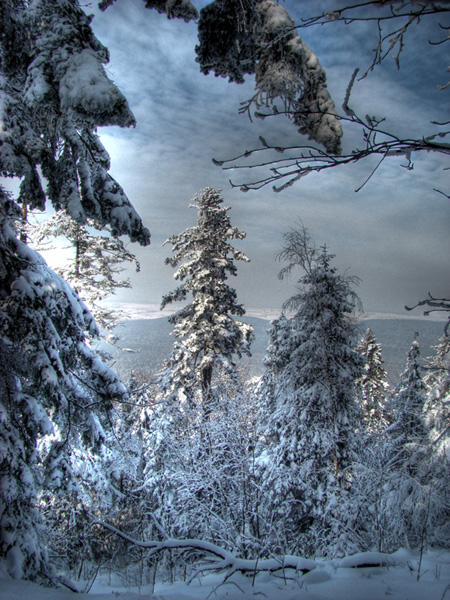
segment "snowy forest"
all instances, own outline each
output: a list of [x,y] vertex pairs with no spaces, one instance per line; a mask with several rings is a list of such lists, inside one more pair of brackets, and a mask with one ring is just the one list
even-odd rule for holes
[[[250,597],[258,581],[262,595],[275,594],[269,583],[301,582],[321,570],[317,583],[333,578],[323,565],[382,568],[405,564],[412,582],[420,581],[429,551],[450,557],[450,331],[444,323],[432,357],[421,357],[420,342],[411,330],[411,344],[398,385],[389,387],[381,346],[371,329],[364,329],[357,277],[337,269],[332,247],[317,245],[307,223],[297,220],[279,241],[279,279],[293,279],[296,289],[271,323],[263,376],[248,378],[242,360],[251,353],[253,332],[231,281],[248,258],[238,245],[247,235],[234,225],[226,191],[206,185],[188,202],[196,224],[168,237],[166,268],[172,271],[177,286],[162,297],[161,306],[175,309],[169,317],[174,343],[161,371],[152,378],[117,376],[109,352],[97,350],[99,339],[116,345],[122,313],[103,302],[131,283],[120,273],[141,267],[128,242],[150,245],[150,232],[110,170],[110,157],[96,129],[108,126],[133,127],[136,121],[125,97],[106,69],[110,54],[91,30],[91,19],[77,0],[2,0],[0,7],[0,268],[1,286],[0,309],[0,582],[33,581],[49,591],[60,589],[88,593],[98,577],[111,572],[152,595],[157,583],[173,586],[214,579],[219,587],[233,581],[235,597]],[[189,0],[146,0],[146,7],[175,19],[198,22],[197,61],[201,70],[240,83],[244,77],[255,75],[255,95],[242,110],[265,119],[285,112],[308,145],[285,163],[269,158],[270,175],[242,185],[244,191],[275,183],[278,190],[299,184],[304,176],[376,155],[380,160],[401,154],[411,167],[413,153],[450,154],[445,122],[438,135],[415,139],[392,136],[370,117],[359,117],[351,110],[352,79],[341,117],[328,91],[325,72],[283,4],[272,0],[214,0],[199,12]],[[434,14],[449,18],[449,2],[377,0],[363,4],[395,21],[399,29],[380,39],[373,67],[395,51],[399,57],[409,27]],[[73,252],[69,265],[51,270],[41,254],[63,237]],[[364,145],[347,154],[341,150],[344,121],[354,121],[363,133]],[[315,22],[358,19],[358,5],[318,14]],[[425,292],[418,304],[429,312],[450,310],[450,301]],[[437,597],[450,597],[450,572],[440,575],[440,562],[433,566]],[[261,139],[261,150],[273,158],[285,152]],[[106,12],[115,0],[101,0],[99,7]],[[34,216],[52,207],[45,220]],[[7,186],[17,181],[17,195]]]

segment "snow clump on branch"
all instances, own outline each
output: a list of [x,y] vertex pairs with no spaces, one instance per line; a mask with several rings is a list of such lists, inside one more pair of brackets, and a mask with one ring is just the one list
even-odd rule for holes
[[[272,106],[274,113],[278,112],[275,101],[280,99],[300,132],[326,147],[327,152],[339,154],[342,129],[326,85],[326,75],[316,56],[296,32],[294,21],[284,8],[272,0],[252,0],[244,5],[236,0],[216,0],[201,10],[199,25],[199,44],[196,48],[197,58],[203,73],[207,74],[212,70],[217,76],[226,77],[237,83],[243,83],[245,74],[256,74],[256,93],[241,109],[250,113],[250,108],[254,103],[257,110],[262,106]],[[266,116],[256,112],[256,116]]]

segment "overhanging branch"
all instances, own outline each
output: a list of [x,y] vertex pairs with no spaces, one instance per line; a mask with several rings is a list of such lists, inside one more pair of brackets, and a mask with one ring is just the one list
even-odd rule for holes
[[[432,312],[450,312],[450,299],[446,298],[437,298],[433,297],[429,292],[427,298],[418,302],[412,307],[405,306],[406,311],[411,311],[418,307],[423,306],[428,306],[430,310],[425,310],[423,314],[428,317]],[[449,335],[450,321],[450,315],[444,329],[445,335]]]
[[[319,172],[344,165],[356,163],[372,156],[380,156],[379,162],[362,184],[354,191],[359,191],[369,180],[385,158],[395,156],[404,156],[407,161],[402,167],[413,170],[412,154],[419,152],[435,152],[450,156],[450,143],[443,141],[450,133],[446,130],[420,138],[402,138],[381,127],[385,119],[367,115],[363,118],[358,116],[348,105],[348,97],[355,77],[353,77],[346,95],[343,108],[347,116],[338,116],[339,120],[358,127],[362,132],[363,147],[357,148],[346,154],[332,154],[311,145],[288,146],[282,147],[268,143],[264,138],[260,137],[261,146],[246,151],[232,158],[223,160],[212,159],[214,164],[226,170],[251,170],[268,167],[270,174],[259,179],[242,183],[229,182],[234,187],[238,187],[242,191],[257,190],[267,185],[283,182],[280,186],[273,185],[273,190],[277,192],[284,190],[303,177],[313,172]],[[251,159],[262,153],[271,155],[269,159],[260,161]],[[271,114],[263,114],[263,118],[274,116]],[[449,124],[443,124],[432,122],[438,126],[444,126]],[[278,158],[279,154],[289,155]]]

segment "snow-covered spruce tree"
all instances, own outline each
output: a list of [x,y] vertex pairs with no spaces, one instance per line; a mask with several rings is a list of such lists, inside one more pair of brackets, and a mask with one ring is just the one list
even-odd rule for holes
[[448,446],[450,437],[450,335],[443,335],[439,342],[435,348],[435,355],[427,361],[426,370],[424,381],[429,391],[425,407],[425,414],[431,437],[434,443],[444,449]]
[[429,442],[423,411],[426,399],[426,388],[421,373],[419,342],[415,338],[407,354],[406,367],[394,392],[391,402],[393,417],[393,422],[387,429],[388,438],[391,443],[390,458],[396,476],[394,480],[391,494],[394,504],[402,508],[397,516],[399,531],[399,537],[403,534],[409,544],[418,544],[418,530],[420,525],[427,521],[427,516],[425,512],[430,489],[422,484],[421,475],[423,471],[425,457]]
[[[448,526],[445,534],[445,526],[448,521],[449,510],[448,495],[448,461],[433,448],[424,416],[424,408],[426,400],[426,388],[421,374],[419,341],[414,340],[407,356],[406,368],[391,400],[392,404],[394,421],[386,431],[384,469],[382,503],[379,507],[380,513],[385,523],[388,522],[388,534],[384,535],[390,541],[386,550],[391,550],[403,545],[423,548],[436,543],[450,544]],[[442,532],[439,542],[435,534],[438,529]],[[445,475],[443,478],[441,466],[443,458]]]
[[433,480],[435,488],[443,501],[442,512],[442,521],[435,529],[434,534],[436,543],[442,546],[450,546],[450,433],[450,335],[444,335],[435,348],[435,355],[427,363],[427,370],[424,380],[429,390],[424,411],[426,424],[429,430],[430,448],[433,455]]
[[285,304],[285,308],[295,311],[291,326],[295,344],[290,344],[289,359],[281,369],[273,385],[273,398],[270,402],[272,412],[266,419],[267,425],[263,434],[265,445],[260,452],[261,476],[267,499],[265,522],[272,523],[273,531],[268,531],[281,546],[283,552],[305,555],[335,555],[355,548],[355,542],[347,527],[350,517],[347,496],[350,483],[350,469],[356,449],[355,429],[358,424],[358,413],[355,398],[354,381],[361,373],[362,359],[355,349],[356,328],[353,316],[357,299],[352,287],[355,280],[337,274],[326,248],[318,249],[314,246],[307,230],[303,226],[287,233],[279,258],[289,263],[279,274],[282,278],[297,267],[303,268],[305,275],[299,279],[299,292]]
[[[11,573],[16,576],[33,577],[46,570],[39,558],[44,552],[43,548],[23,541],[32,538],[43,541],[35,529],[24,530],[30,523],[42,488],[51,496],[76,494],[87,507],[92,496],[108,500],[107,495],[113,493],[105,475],[97,473],[95,456],[100,458],[106,452],[104,432],[113,400],[125,398],[126,392],[117,375],[102,363],[85,343],[86,332],[94,336],[96,328],[93,318],[81,300],[61,278],[49,269],[41,257],[16,237],[13,216],[21,217],[16,203],[4,191],[0,190],[1,229],[0,233],[1,265],[0,291],[1,295],[0,330],[4,346],[17,360],[11,360],[10,386],[2,409],[2,421],[12,434],[2,440],[2,455],[7,459],[2,466],[5,474],[1,489],[3,535],[1,553]],[[28,480],[14,467],[17,447],[29,463]],[[26,495],[18,495],[26,483]]]
[[362,375],[356,381],[356,396],[360,407],[362,424],[371,432],[376,432],[385,429],[388,423],[387,406],[387,393],[388,385],[386,377],[386,372],[383,366],[382,353],[381,345],[377,341],[372,329],[368,328],[359,343],[356,349],[359,354],[364,358],[365,363]]
[[39,456],[36,446],[28,443],[29,438],[36,439],[39,435],[52,434],[53,428],[45,412],[34,399],[22,390],[22,383],[25,379],[29,365],[24,354],[17,348],[2,340],[0,346],[0,465],[1,491],[0,502],[1,542],[1,557],[5,559],[6,567],[11,576],[18,578],[44,571],[47,555],[43,541],[44,535],[42,520],[36,502],[36,477],[35,470],[39,464]]
[[[96,499],[111,500],[110,478],[98,472],[94,456],[101,457],[107,450],[105,444],[108,413],[114,399],[123,399],[126,393],[117,376],[100,361],[85,342],[87,335],[95,335],[97,328],[86,306],[63,280],[49,269],[41,257],[18,239],[16,225],[22,216],[21,208],[45,208],[47,195],[56,210],[63,208],[81,225],[91,217],[99,228],[109,224],[113,235],[125,234],[143,244],[149,243],[149,234],[120,187],[108,173],[109,158],[96,133],[96,126],[114,125],[131,126],[134,120],[124,97],[106,75],[103,65],[108,61],[108,52],[93,35],[87,18],[75,0],[35,0],[31,2],[9,0],[0,4],[0,175],[21,178],[20,192],[16,202],[0,188],[0,336],[10,356],[18,356],[11,363],[10,385],[2,405],[2,468],[1,505],[2,535],[0,552],[13,576],[32,578],[49,571],[43,559],[45,552],[35,511],[43,487],[53,499],[74,493],[85,506]],[[44,175],[48,185],[45,193],[40,174]],[[26,471],[21,468],[28,461],[33,467]]]
[[[221,463],[221,469],[226,471],[228,459],[224,452],[225,436],[219,444],[217,432],[221,421],[229,420],[230,392],[224,392],[223,381],[229,381],[227,389],[234,389],[233,394],[240,396],[235,357],[249,352],[253,336],[252,327],[232,317],[245,314],[243,306],[237,303],[236,292],[227,283],[228,276],[237,274],[235,260],[249,261],[245,255],[230,244],[229,240],[245,238],[245,234],[231,225],[227,207],[222,206],[223,200],[218,190],[207,188],[197,195],[192,206],[198,210],[198,224],[167,240],[173,247],[173,256],[166,259],[166,263],[177,268],[175,276],[182,284],[163,298],[162,307],[176,301],[182,301],[190,297],[191,301],[168,319],[174,324],[175,344],[159,380],[160,391],[147,436],[145,483],[147,493],[146,510],[153,512],[164,527],[173,534],[207,536],[207,525],[212,519],[217,522],[210,532],[213,536],[225,535],[226,497],[217,488],[226,484],[211,474],[211,484],[205,487],[206,473],[203,467],[205,462],[211,465]],[[228,539],[233,536],[230,528]],[[210,517],[205,521],[209,509]]]
[[353,529],[358,536],[361,549],[373,549],[381,552],[396,549],[397,538],[392,529],[389,513],[386,509],[390,501],[389,479],[395,476],[389,465],[391,456],[388,443],[384,434],[386,429],[392,418],[388,409],[386,373],[383,367],[381,346],[377,341],[372,330],[367,328],[356,349],[363,359],[363,366],[360,376],[355,380],[356,398],[359,406],[361,427],[360,434],[362,443],[353,467],[352,494],[352,504],[356,517],[353,523]]
[[[420,352],[418,342],[414,341],[408,353],[406,367],[389,403],[391,423],[384,431],[380,429],[381,423],[377,420],[376,435],[372,435],[362,451],[355,473],[354,499],[358,509],[355,525],[366,545],[380,551],[391,552],[404,545],[417,546],[420,542],[419,537],[426,532],[429,538],[431,502],[436,501],[430,478],[424,474],[430,471],[427,432],[423,416],[423,408],[425,401],[425,386],[421,376],[419,361]],[[363,418],[365,413],[363,404],[362,409]]]
[[117,275],[124,270],[123,263],[134,263],[138,272],[140,266],[134,254],[129,251],[121,240],[110,235],[107,227],[103,234],[91,232],[96,227],[93,219],[88,219],[87,223],[89,230],[77,223],[65,210],[61,210],[42,223],[30,224],[28,230],[32,245],[39,251],[51,249],[51,238],[63,237],[70,242],[70,247],[73,251],[65,266],[55,269],[73,288],[87,305],[93,315],[98,326],[107,333],[109,341],[115,339],[112,332],[120,317],[120,311],[98,304],[102,300],[116,293],[118,289],[131,287],[129,280],[118,279]]
[[392,438],[395,446],[404,447],[410,443],[420,442],[427,434],[427,429],[424,420],[423,411],[426,399],[426,386],[421,375],[420,354],[420,349],[418,341],[414,340],[408,353],[406,367],[395,390],[391,401],[394,423],[390,426],[388,431]]
[[[288,318],[283,313],[280,317],[272,321],[269,336],[267,351],[263,360],[264,370],[262,377],[259,380],[253,393],[254,397],[254,402],[258,409],[258,427],[260,434],[270,431],[266,428],[271,419],[276,406],[275,398],[276,386],[280,374],[289,362],[292,352],[296,346],[295,324],[293,319]],[[262,448],[265,442],[261,439],[259,446]]]
[[18,202],[32,208],[44,209],[46,197],[39,174],[38,166],[47,181],[47,194],[56,209],[65,208],[76,221],[83,225],[90,216],[100,227],[109,224],[113,235],[127,234],[132,240],[145,244],[149,243],[149,233],[118,183],[109,175],[110,159],[96,132],[98,126],[117,125],[128,128],[136,123],[123,95],[107,76],[103,65],[109,61],[108,51],[95,37],[89,25],[90,20],[80,8],[77,0],[35,0],[31,2],[9,0],[0,7],[0,36],[1,52],[0,75],[1,115],[2,124],[0,154],[1,175],[22,177]]
[[423,549],[433,544],[450,545],[449,515],[450,507],[448,499],[450,495],[448,459],[432,438],[425,418],[424,407],[426,403],[426,387],[421,375],[419,343],[415,339],[408,353],[406,368],[391,400],[393,422],[386,430],[371,438],[370,444],[366,444],[355,474],[354,497],[358,507],[357,519],[354,524],[367,546],[385,552],[392,552],[403,546]]
[[245,233],[232,226],[228,215],[229,207],[222,207],[223,199],[217,190],[208,187],[195,197],[193,207],[198,209],[198,224],[170,238],[164,243],[173,245],[173,256],[166,259],[166,264],[178,269],[173,276],[184,283],[163,297],[161,309],[173,302],[182,301],[191,296],[192,301],[168,318],[174,325],[174,334],[177,339],[174,348],[175,360],[170,359],[168,367],[162,378],[162,384],[172,389],[186,391],[192,388],[201,393],[201,402],[206,406],[209,399],[215,371],[219,368],[232,375],[236,372],[234,358],[249,354],[253,335],[251,326],[233,318],[234,315],[243,316],[245,311],[242,305],[237,303],[236,292],[226,282],[229,276],[237,275],[236,260],[249,261],[245,254],[232,246],[228,240],[245,238]]

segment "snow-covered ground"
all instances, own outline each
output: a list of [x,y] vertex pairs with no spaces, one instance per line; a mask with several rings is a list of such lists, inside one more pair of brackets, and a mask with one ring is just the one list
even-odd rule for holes
[[450,552],[436,550],[424,552],[421,563],[419,553],[406,550],[400,550],[392,555],[386,555],[385,566],[368,566],[355,568],[355,565],[369,564],[378,561],[379,553],[367,553],[341,560],[329,561],[316,561],[316,568],[304,575],[287,571],[276,576],[265,573],[248,576],[236,574],[223,584],[224,574],[207,576],[188,585],[183,583],[167,584],[156,584],[154,591],[152,585],[138,586],[127,585],[116,575],[104,574],[98,577],[88,594],[74,594],[67,590],[44,588],[30,582],[10,580],[3,576],[0,580],[0,600],[67,600],[72,599],[105,600],[109,597],[121,600],[207,600],[245,600],[249,598],[263,598],[278,600],[377,600],[391,598],[395,600],[450,600]]

